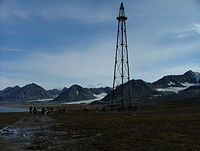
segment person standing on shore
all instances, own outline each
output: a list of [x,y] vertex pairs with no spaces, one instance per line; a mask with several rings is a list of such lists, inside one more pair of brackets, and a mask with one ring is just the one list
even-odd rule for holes
[[34,106],[33,111],[34,116],[36,116],[37,112],[36,106],[35,108]]
[[29,114],[31,115],[33,112],[33,110],[31,106],[29,108]]

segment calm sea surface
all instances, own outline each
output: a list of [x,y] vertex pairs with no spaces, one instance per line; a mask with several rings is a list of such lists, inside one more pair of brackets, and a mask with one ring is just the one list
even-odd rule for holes
[[27,112],[28,110],[29,109],[18,108],[14,108],[10,107],[0,106],[0,112]]

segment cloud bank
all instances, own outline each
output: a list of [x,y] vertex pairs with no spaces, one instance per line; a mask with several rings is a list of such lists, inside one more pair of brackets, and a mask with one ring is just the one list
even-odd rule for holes
[[[120,2],[115,0],[107,1],[93,1],[89,0],[67,1],[32,1],[20,0],[17,2],[14,0],[2,0],[0,7],[0,25],[2,30],[0,32],[0,80],[1,84],[0,89],[10,86],[17,85],[21,86],[27,83],[34,82],[43,86],[48,89],[59,87],[69,86],[76,83],[87,87],[108,86],[112,85],[113,70],[115,50],[117,21],[115,20]],[[172,0],[170,2],[162,0],[148,1],[150,0],[137,1],[127,0],[125,4],[126,13],[128,17],[127,24],[128,44],[130,64],[130,70],[131,78],[139,79],[143,79],[147,81],[154,81],[163,76],[169,74],[181,74],[188,70],[200,71],[199,50],[200,46],[199,42],[200,34],[200,13],[195,0],[187,1]]]

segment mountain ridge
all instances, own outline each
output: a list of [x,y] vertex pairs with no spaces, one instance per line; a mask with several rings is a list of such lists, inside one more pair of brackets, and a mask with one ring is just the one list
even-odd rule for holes
[[52,97],[52,95],[50,93],[40,86],[34,83],[30,83],[32,84],[28,84],[22,87],[17,86],[13,87],[10,87],[3,90],[2,91],[0,94],[1,101],[6,101],[17,102],[21,101],[20,102],[32,100],[43,99],[48,99]]
[[199,83],[199,79],[197,79],[197,76],[200,76],[200,73],[196,72],[196,73],[190,70],[181,75],[169,75],[165,76],[158,80],[152,83],[155,86],[153,87],[160,88],[165,88],[170,86],[171,87],[184,87],[185,85],[185,83],[191,83],[196,84],[194,83]]
[[[53,101],[51,102],[57,102],[55,103],[62,102],[63,99],[59,100],[63,94],[64,93],[70,91],[70,96],[69,96],[67,101],[69,102],[72,101],[77,101],[90,99],[94,99],[97,97],[94,95],[98,95],[102,93],[107,93],[107,92],[112,89],[108,87],[105,87],[105,91],[103,87],[97,88],[84,88],[76,84],[71,86],[70,88],[65,87],[61,90],[55,89],[46,90],[40,86],[34,83],[30,83],[32,84],[28,84],[22,87],[16,86],[12,87],[8,87],[1,91],[0,92],[0,102],[11,102],[15,103],[20,102],[35,101],[40,100],[38,101],[44,100],[48,100],[49,102],[51,98]],[[75,98],[74,95],[77,91],[78,90],[82,91],[80,92],[84,91],[84,93],[83,95],[77,94],[77,96]],[[58,99],[54,99],[57,98],[58,96]]]
[[[96,95],[103,94],[101,93],[108,94],[102,100],[111,100],[111,87],[89,88],[84,88],[77,84],[73,85],[69,88],[65,87],[61,90],[56,89],[46,90],[40,86],[34,83],[26,85],[22,87],[16,86],[12,87],[8,87],[1,91],[0,92],[0,101],[20,102],[32,100],[45,99],[53,99],[52,102],[58,103],[78,101],[85,100],[94,99]],[[198,87],[194,87],[200,85],[200,73],[189,70],[181,75],[168,75],[161,78],[154,82],[150,83],[151,82],[146,82],[140,79],[138,80],[131,80],[131,86],[134,92],[132,95],[135,101],[145,100],[155,100],[172,98],[179,97],[184,94],[185,97],[187,94],[191,97],[196,95],[197,97],[199,92]],[[118,95],[120,91],[119,88],[115,90]],[[126,83],[125,86],[126,88]]]
[[94,99],[96,98],[95,95],[98,95],[102,93],[108,93],[112,89],[108,87],[102,88],[103,87],[99,88],[84,88],[79,85],[75,84],[76,85],[73,85],[69,88],[62,92],[59,96],[52,100],[52,102],[57,102],[61,103],[66,102],[73,102],[77,101],[86,100]]
[[[187,98],[200,97],[200,92],[199,90],[200,84],[197,77],[200,77],[200,73],[189,70],[190,71],[188,71],[181,75],[169,75],[165,76],[158,80],[152,83],[149,83],[142,80],[132,80],[130,81],[132,94],[130,96],[132,101],[152,101],[167,100],[182,99],[185,97]],[[112,99],[112,92],[111,92],[101,100],[98,102],[102,102],[111,101]],[[120,99],[119,94],[120,96],[121,90],[121,85],[114,90],[118,97],[115,101],[119,101]],[[123,89],[125,89],[124,95],[126,95],[128,85],[126,82]]]

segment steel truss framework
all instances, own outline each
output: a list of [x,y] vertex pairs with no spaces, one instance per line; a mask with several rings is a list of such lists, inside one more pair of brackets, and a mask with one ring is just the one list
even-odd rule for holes
[[[124,102],[129,102],[129,105],[131,103],[130,98],[131,88],[130,84],[129,65],[128,52],[127,43],[126,24],[127,16],[126,18],[125,13],[123,3],[121,3],[119,11],[119,15],[117,18],[118,22],[117,35],[116,50],[115,59],[114,70],[113,87],[113,91],[111,105],[114,105],[115,102],[121,102],[121,106],[123,110],[124,107]],[[120,89],[120,91],[115,91],[118,86]]]

